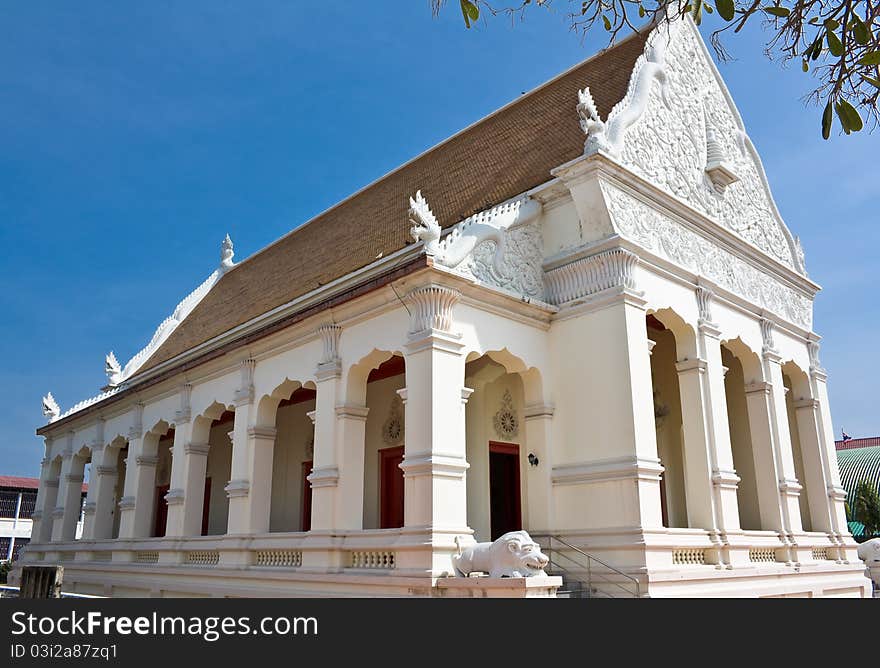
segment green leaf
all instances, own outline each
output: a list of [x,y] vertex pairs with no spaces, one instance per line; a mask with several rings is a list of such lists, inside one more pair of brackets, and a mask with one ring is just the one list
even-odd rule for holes
[[842,56],[844,51],[843,45],[839,37],[830,29],[826,31],[826,37],[829,50],[833,56],[838,57]]
[[726,21],[730,21],[734,18],[735,8],[733,0],[716,0],[716,7],[721,18]]
[[612,29],[612,25],[611,22],[606,15],[603,14],[602,19],[603,17],[604,28],[605,26],[606,31],[610,31]]
[[838,21],[834,19],[826,19],[823,23],[827,30],[833,31],[837,29],[840,25]]
[[820,33],[819,35],[811,46],[812,51],[811,60],[817,60],[821,54],[822,50],[822,34]]
[[642,5],[640,4],[638,9],[638,13],[640,18],[644,18],[646,15],[646,11]]
[[703,4],[701,0],[696,0],[692,13],[693,20],[697,26],[701,25]]
[[809,70],[809,66],[808,62],[805,58],[802,63],[802,68],[803,72],[808,72]]
[[832,103],[830,98],[823,112],[822,119],[822,133],[823,139],[828,140],[829,138],[833,119],[832,108]]
[[470,0],[460,0],[461,11],[467,28],[471,28],[471,23],[477,21],[479,17],[479,8]]
[[857,132],[863,129],[863,122],[859,113],[847,100],[841,99],[837,105],[837,112],[845,131]]
[[870,35],[867,26],[862,22],[860,18],[856,16],[853,20],[853,35],[856,41],[860,45],[865,45],[869,43],[870,39]]
[[865,54],[859,59],[858,64],[870,66],[875,65],[880,65],[880,51],[874,51]]
[[879,89],[880,89],[880,79],[869,77],[863,75],[863,79],[875,87]]
[[790,12],[789,8],[778,6],[771,6],[762,8],[764,12],[779,18],[784,18],[789,16]]

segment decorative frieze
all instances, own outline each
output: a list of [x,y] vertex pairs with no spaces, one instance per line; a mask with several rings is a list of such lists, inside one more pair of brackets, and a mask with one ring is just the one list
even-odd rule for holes
[[453,311],[462,294],[457,290],[438,285],[431,285],[417,288],[408,293],[406,300],[410,308],[410,335],[434,330],[451,333],[453,329]]
[[601,187],[614,225],[619,234],[654,254],[707,279],[753,304],[806,329],[812,326],[812,299],[791,288],[705,237],[643,202],[632,195],[602,181]]
[[546,273],[547,301],[556,305],[563,304],[614,288],[635,289],[635,279],[634,270],[638,263],[638,257],[633,253],[621,247],[592,255],[552,269]]

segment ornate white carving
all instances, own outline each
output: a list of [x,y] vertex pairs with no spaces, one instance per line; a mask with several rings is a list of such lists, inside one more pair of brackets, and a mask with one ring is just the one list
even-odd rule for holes
[[424,242],[426,254],[435,255],[438,249],[441,232],[441,228],[433,212],[419,189],[414,198],[410,197],[409,221],[412,226],[410,231],[416,243]]
[[774,325],[773,322],[765,318],[761,318],[759,322],[763,345],[763,352],[776,352],[775,342],[773,336]]
[[50,391],[42,399],[42,412],[45,417],[47,417],[50,423],[59,419],[61,413],[60,408]]
[[108,383],[111,387],[118,385],[122,378],[122,368],[113,351],[110,351],[108,355],[105,358],[105,373],[108,378]]
[[174,421],[176,425],[180,425],[188,423],[191,419],[191,402],[192,384],[186,383],[180,387],[180,408],[175,413],[175,417]]
[[140,439],[143,435],[143,420],[144,404],[141,402],[136,402],[132,408],[132,424],[129,430],[128,435],[129,440]]
[[[727,90],[692,22],[687,18],[656,30],[648,44],[665,44],[666,85],[661,88],[646,86],[640,90],[648,99],[639,108],[644,112],[637,122],[630,122],[619,156],[621,163],[649,181],[672,194],[782,263],[803,273],[803,264],[796,251],[796,242],[784,224],[773,201],[763,168]],[[631,83],[642,76],[637,63]],[[626,97],[618,106],[626,105]]]
[[456,574],[461,577],[467,577],[470,573],[483,572],[494,578],[509,577],[533,577],[546,575],[543,569],[549,564],[549,558],[541,552],[541,547],[523,530],[505,533],[493,542],[476,543],[462,550],[459,536],[455,540],[459,552],[451,558]]
[[706,134],[707,146],[707,162],[705,167],[705,171],[713,184],[717,193],[723,195],[729,185],[739,180],[736,174],[726,161],[726,156],[723,149],[717,139],[714,129],[707,126]]
[[333,323],[330,323],[319,326],[318,333],[321,337],[323,344],[323,353],[320,362],[322,364],[337,362],[339,359],[339,342],[342,331],[342,327]]
[[240,382],[239,386],[235,391],[234,398],[236,405],[242,405],[252,403],[255,397],[254,380],[254,373],[256,361],[253,359],[246,359],[241,361],[240,366]]
[[453,311],[461,296],[459,291],[444,286],[430,285],[412,290],[407,296],[410,307],[410,335],[428,330],[438,330],[451,333],[453,326]]
[[780,283],[774,278],[661,213],[632,196],[606,183],[601,184],[613,223],[620,234],[648,250],[716,283],[756,305],[806,329],[810,329],[812,320],[812,302],[810,298]]
[[527,197],[522,197],[513,201],[504,203],[473,215],[454,226],[451,231],[439,244],[435,258],[436,263],[476,279],[485,284],[494,286],[533,298],[543,298],[544,287],[542,278],[543,238],[539,226],[531,225],[539,216],[543,207],[538,201]]
[[503,394],[500,409],[493,415],[493,426],[497,435],[501,438],[509,439],[518,435],[519,423],[518,415],[513,403],[513,399],[509,389],[505,389]]
[[810,371],[816,371],[823,372],[825,371],[821,364],[819,356],[820,346],[818,342],[814,341],[810,341],[807,343],[810,365]]
[[399,444],[403,441],[404,435],[404,417],[403,402],[400,396],[395,394],[390,407],[388,416],[383,424],[382,431],[383,440],[386,444],[393,445]]
[[580,91],[577,109],[582,129],[587,135],[585,146],[585,154],[603,151],[615,157],[620,156],[622,150],[627,129],[641,117],[649,103],[650,96],[655,80],[659,83],[659,93],[665,105],[669,107],[667,100],[667,79],[665,63],[666,34],[656,29],[647,39],[644,53],[636,60],[626,94],[615,106],[604,123],[601,120],[588,88]]
[[117,386],[108,389],[95,396],[79,402],[75,404],[70,408],[60,415],[59,419],[67,417],[103,400],[116,394],[121,388]]
[[871,578],[876,586],[880,588],[880,538],[874,538],[858,545],[857,554],[860,559],[865,562],[868,574]]
[[621,248],[617,248],[586,257],[548,271],[546,275],[547,292],[546,298],[549,303],[558,305],[615,287],[635,289],[634,270],[638,262],[638,257],[633,253]]
[[221,245],[221,254],[220,271],[224,272],[234,266],[234,245],[228,233],[227,233]]
[[695,291],[698,305],[699,316],[699,321],[702,323],[712,323],[713,321],[711,307],[712,301],[714,298],[714,292],[703,286],[698,286]]

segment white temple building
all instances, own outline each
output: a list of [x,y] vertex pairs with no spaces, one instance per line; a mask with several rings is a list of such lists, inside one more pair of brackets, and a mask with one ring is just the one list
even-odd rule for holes
[[[803,251],[776,209],[758,154],[696,28],[688,18],[624,40],[502,108],[351,196],[239,264],[227,236],[218,269],[174,310],[144,349],[124,365],[107,356],[108,387],[62,413],[50,394],[45,400],[45,448],[33,532],[23,563],[63,564],[65,591],[114,596],[527,596],[556,590],[541,578],[455,578],[451,563],[459,545],[492,540],[511,529],[526,529],[548,552],[561,574],[593,588],[633,585],[639,596],[870,596],[870,584],[846,523],[826,382],[811,317],[818,287],[806,274]],[[83,536],[74,539],[85,465],[91,464]],[[588,580],[586,562],[607,564],[602,584]]]

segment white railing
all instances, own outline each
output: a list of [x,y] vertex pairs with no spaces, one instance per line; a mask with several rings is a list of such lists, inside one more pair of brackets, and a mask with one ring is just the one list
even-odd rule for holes
[[754,547],[749,549],[749,561],[757,563],[769,563],[776,562],[776,552],[775,548],[769,547]]
[[351,568],[360,569],[375,569],[390,570],[395,568],[395,553],[390,551],[380,550],[368,550],[363,551],[352,551],[350,554],[350,564]]
[[202,567],[215,566],[219,563],[219,559],[220,555],[219,551],[209,550],[195,550],[186,552],[185,559],[185,564]]
[[672,560],[675,565],[706,565],[706,549],[691,547],[685,547],[683,548],[674,548],[672,552]]
[[159,551],[140,551],[135,553],[134,562],[144,564],[154,564],[158,563],[159,559]]
[[278,549],[268,549],[266,550],[257,550],[254,554],[254,565],[259,567],[292,568],[300,567],[302,564],[302,550]]

